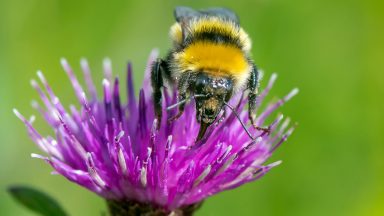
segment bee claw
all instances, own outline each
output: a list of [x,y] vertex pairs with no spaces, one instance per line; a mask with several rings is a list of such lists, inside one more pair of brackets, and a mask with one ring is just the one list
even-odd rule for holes
[[254,125],[253,126],[256,130],[260,130],[264,132],[263,133],[262,135],[267,134],[268,136],[271,132],[271,128],[269,127],[261,127]]

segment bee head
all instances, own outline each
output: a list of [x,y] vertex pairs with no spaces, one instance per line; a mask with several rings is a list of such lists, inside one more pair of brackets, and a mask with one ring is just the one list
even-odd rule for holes
[[228,77],[213,77],[208,75],[204,73],[201,73],[197,76],[194,90],[196,95],[206,95],[203,97],[198,97],[195,99],[196,103],[196,116],[197,120],[201,125],[199,136],[203,136],[208,126],[214,122],[221,110],[224,105],[224,102],[227,102],[230,98],[232,94],[233,88],[233,81]]

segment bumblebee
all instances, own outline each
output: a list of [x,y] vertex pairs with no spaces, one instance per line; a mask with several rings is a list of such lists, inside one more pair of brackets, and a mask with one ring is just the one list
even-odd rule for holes
[[168,120],[175,120],[182,115],[186,102],[194,97],[196,106],[196,117],[200,125],[197,141],[203,138],[208,127],[215,121],[225,105],[230,107],[227,103],[233,94],[240,91],[248,90],[249,112],[249,118],[254,128],[261,129],[256,124],[256,101],[258,90],[258,84],[259,72],[250,57],[251,41],[248,35],[239,24],[239,19],[233,11],[225,8],[210,8],[202,10],[195,10],[188,7],[176,7],[174,11],[176,22],[170,29],[170,36],[173,43],[173,47],[165,59],[159,59],[153,64],[151,72],[151,82],[153,90],[154,108],[159,127],[162,116],[162,89],[166,81],[178,89],[178,103],[173,107],[178,106],[178,113]]

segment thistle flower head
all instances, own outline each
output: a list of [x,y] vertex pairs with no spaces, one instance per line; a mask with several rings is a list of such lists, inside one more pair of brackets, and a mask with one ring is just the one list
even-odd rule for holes
[[[150,204],[168,211],[201,202],[206,198],[222,191],[235,188],[243,184],[257,180],[280,162],[264,164],[275,150],[282,144],[293,131],[293,127],[288,128],[288,120],[283,122],[283,115],[278,115],[269,126],[271,133],[257,130],[251,126],[247,126],[254,139],[250,139],[234,112],[228,109],[215,124],[211,126],[207,132],[207,138],[202,145],[195,146],[195,140],[200,127],[195,118],[195,110],[193,105],[187,105],[184,113],[178,120],[168,123],[165,117],[160,124],[160,129],[156,130],[151,94],[151,89],[148,68],[145,72],[145,78],[137,100],[133,85],[131,64],[128,65],[126,84],[127,99],[122,99],[120,82],[118,78],[113,79],[110,60],[104,60],[103,98],[99,99],[90,74],[90,69],[86,60],[80,60],[86,86],[85,91],[67,61],[62,58],[61,63],[71,82],[78,101],[78,105],[70,105],[68,110],[60,101],[41,72],[36,73],[41,82],[31,81],[33,88],[37,90],[43,106],[34,101],[32,105],[44,118],[53,130],[54,136],[42,136],[32,125],[33,120],[26,119],[17,110],[13,111],[25,124],[31,138],[47,156],[32,154],[32,157],[43,159],[53,167],[55,172],[109,200],[124,200]],[[297,93],[296,89],[282,99],[268,105],[266,109],[258,113],[257,125],[264,125],[266,119],[279,107]],[[248,101],[245,95],[240,93],[229,102],[239,114],[239,118],[248,125],[248,113],[244,107]],[[176,91],[169,89],[164,89],[163,107],[168,106],[177,102]],[[261,92],[257,104],[259,108],[276,79],[276,75],[272,75],[267,87]],[[163,112],[165,116],[174,116],[176,111],[163,108]],[[156,51],[151,54],[148,64],[152,64],[157,55]]]

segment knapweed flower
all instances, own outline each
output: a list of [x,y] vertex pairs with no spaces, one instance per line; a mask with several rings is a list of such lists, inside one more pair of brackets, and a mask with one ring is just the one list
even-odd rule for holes
[[[239,114],[237,118],[235,113],[230,110],[211,126],[204,143],[196,147],[195,142],[199,128],[196,118],[193,103],[186,106],[185,113],[177,120],[167,123],[167,118],[163,118],[159,131],[155,129],[156,122],[154,118],[153,103],[148,69],[146,70],[144,81],[137,100],[135,95],[130,64],[128,66],[126,83],[127,100],[122,100],[120,92],[120,82],[118,78],[113,79],[111,65],[109,59],[104,62],[103,98],[99,100],[90,73],[90,68],[85,60],[80,61],[88,91],[83,89],[67,61],[63,59],[61,63],[71,82],[78,100],[79,105],[71,105],[68,109],[62,104],[49,85],[41,72],[37,73],[42,84],[32,80],[32,85],[40,95],[43,106],[33,101],[33,107],[37,109],[54,131],[54,136],[42,136],[32,125],[32,121],[25,118],[17,110],[13,111],[25,124],[32,139],[47,156],[32,154],[32,157],[43,159],[53,167],[55,172],[103,197],[107,200],[112,215],[129,215],[134,212],[163,215],[171,213],[189,215],[206,198],[222,191],[228,190],[258,179],[279,163],[264,164],[271,155],[287,138],[293,132],[293,127],[288,128],[288,120],[282,122],[282,114],[270,120],[270,133],[256,130],[251,126],[246,126],[255,139],[251,139],[243,128],[239,120],[249,124],[247,111],[244,107],[247,102],[244,92],[234,96],[230,103]],[[265,125],[266,118],[298,92],[296,88],[282,99],[270,104],[258,115],[257,125]],[[177,102],[176,93],[174,89],[164,89],[165,98],[163,102],[164,114],[169,117],[176,115],[175,110],[168,111],[164,108]],[[275,81],[277,75],[272,75],[270,81],[259,97],[258,104],[259,108]],[[153,51],[147,64],[152,64],[157,54]]]

